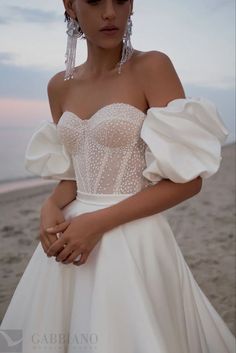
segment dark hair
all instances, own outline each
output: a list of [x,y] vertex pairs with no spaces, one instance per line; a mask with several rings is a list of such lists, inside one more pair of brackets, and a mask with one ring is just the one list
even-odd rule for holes
[[70,17],[67,12],[66,10],[64,13],[64,18],[65,16],[64,21],[65,23],[67,21],[68,22],[70,18]]

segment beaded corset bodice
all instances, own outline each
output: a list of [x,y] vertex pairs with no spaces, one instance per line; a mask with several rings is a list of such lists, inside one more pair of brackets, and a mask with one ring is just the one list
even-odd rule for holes
[[82,119],[72,112],[66,111],[63,113],[57,125],[58,136],[60,140],[66,147],[72,158],[78,190],[90,193],[135,193],[147,186],[150,182],[141,174],[146,165],[145,160],[145,151],[146,145],[140,136],[140,131],[146,114],[137,108],[131,105],[123,103],[114,103],[100,108],[90,119]]

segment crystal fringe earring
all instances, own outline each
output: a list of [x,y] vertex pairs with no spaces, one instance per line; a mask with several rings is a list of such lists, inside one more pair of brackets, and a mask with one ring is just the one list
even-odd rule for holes
[[65,21],[67,21],[67,32],[66,30],[67,36],[67,45],[65,57],[66,57],[65,61],[66,67],[66,71],[64,79],[65,80],[73,79],[73,74],[75,66],[76,50],[77,44],[77,40],[78,38],[83,36],[83,32],[82,32],[78,22],[75,19],[71,18],[67,15],[66,16]]
[[122,73],[121,72],[121,67],[131,56],[134,50],[132,46],[130,36],[131,38],[132,32],[132,21],[130,16],[129,15],[125,32],[123,39],[122,56],[120,62],[118,63],[119,67],[118,70],[118,74]]

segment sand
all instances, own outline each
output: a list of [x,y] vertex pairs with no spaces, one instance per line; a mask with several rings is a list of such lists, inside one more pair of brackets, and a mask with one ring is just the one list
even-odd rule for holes
[[[235,213],[235,144],[222,147],[222,154],[223,160],[219,171],[212,177],[204,180],[201,192],[193,197],[164,212],[167,216],[181,250],[197,282],[235,336],[236,334],[235,312],[236,306],[235,273],[236,272],[235,259],[236,220]],[[3,316],[15,289],[39,241],[39,215],[42,202],[46,199],[56,184],[52,183],[9,192],[0,194],[0,238],[1,242],[0,261],[0,320]]]

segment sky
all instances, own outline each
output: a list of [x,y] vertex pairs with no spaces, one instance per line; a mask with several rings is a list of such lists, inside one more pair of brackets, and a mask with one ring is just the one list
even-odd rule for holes
[[[132,44],[134,48],[143,51],[158,50],[167,54],[171,59],[184,87],[186,96],[203,96],[215,102],[224,122],[230,131],[230,140],[235,139],[233,133],[235,121],[235,101],[234,97],[235,81],[235,1],[226,0],[134,0],[132,38]],[[43,119],[51,120],[50,112],[47,98],[47,82],[55,73],[64,69],[66,41],[66,24],[64,20],[64,6],[62,0],[51,1],[21,0],[0,0],[0,105],[0,126],[33,126]],[[78,40],[76,65],[85,61],[87,54],[86,41]]]

